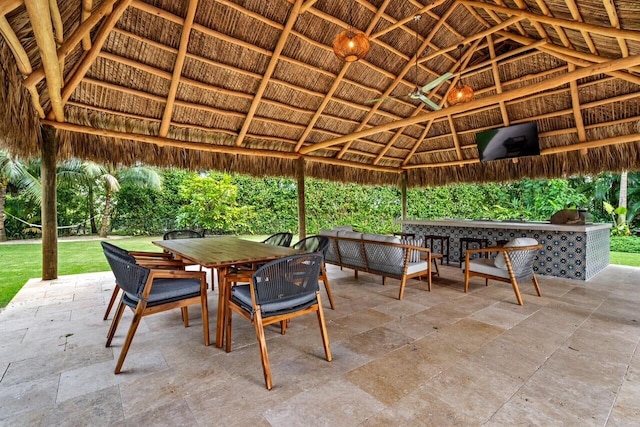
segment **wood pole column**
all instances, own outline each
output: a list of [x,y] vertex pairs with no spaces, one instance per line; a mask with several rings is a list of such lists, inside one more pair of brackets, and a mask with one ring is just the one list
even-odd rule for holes
[[401,193],[402,215],[402,219],[404,222],[407,218],[407,174],[406,172],[401,175]]
[[297,184],[298,206],[299,240],[306,238],[306,216],[305,193],[305,162],[304,158],[300,158],[297,162],[296,169],[297,167]]
[[56,279],[58,275],[57,223],[56,167],[57,160],[58,142],[55,133],[55,129],[49,126],[42,127],[41,158],[42,202],[41,206],[42,226],[42,280],[49,280]]

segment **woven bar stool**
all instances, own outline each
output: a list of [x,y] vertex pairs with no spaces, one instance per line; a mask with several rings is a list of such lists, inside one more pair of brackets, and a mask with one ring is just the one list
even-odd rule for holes
[[432,253],[432,259],[436,254],[434,246],[434,241],[439,241],[440,249],[440,254],[443,255],[439,257],[441,266],[445,258],[449,266],[450,243],[449,242],[450,236],[446,235],[424,235],[425,243],[425,247],[430,249]]
[[[464,253],[465,250],[468,249],[470,244],[478,244],[478,248],[484,248],[488,247],[488,239],[483,238],[460,237],[460,252],[459,265],[461,269],[462,265],[465,258]],[[488,257],[488,253],[485,253],[485,257],[489,258]]]

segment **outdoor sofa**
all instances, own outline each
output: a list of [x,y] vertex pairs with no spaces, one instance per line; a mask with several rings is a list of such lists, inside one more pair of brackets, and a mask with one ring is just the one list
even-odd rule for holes
[[355,277],[358,278],[358,271],[361,271],[382,276],[384,286],[386,276],[401,280],[398,300],[403,298],[406,281],[412,278],[426,276],[428,281],[428,289],[431,290],[431,252],[421,244],[421,240],[402,241],[396,237],[375,234],[361,233],[340,227],[332,230],[321,230],[320,235],[327,237],[331,241],[325,255],[325,262],[343,267],[355,270]]

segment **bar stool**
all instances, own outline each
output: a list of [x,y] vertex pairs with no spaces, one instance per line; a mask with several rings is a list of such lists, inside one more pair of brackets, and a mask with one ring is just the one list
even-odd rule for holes
[[496,240],[496,246],[503,247],[505,244],[509,242],[509,240],[507,239],[503,239],[499,240]]
[[415,238],[415,233],[405,232],[394,232],[393,235],[402,239],[409,238]]
[[[438,257],[440,260],[440,264],[442,265],[445,258],[449,266],[450,243],[449,242],[450,236],[446,235],[424,235],[425,243],[425,247],[430,249],[432,253],[432,258],[437,254],[434,251],[434,241],[440,241],[440,251],[442,256]],[[446,242],[446,247],[444,246]]]
[[[488,248],[488,239],[482,238],[460,237],[460,252],[459,265],[460,269],[465,258],[464,251],[469,248],[469,244],[478,244],[478,248]],[[488,258],[488,253],[485,253],[483,257]]]

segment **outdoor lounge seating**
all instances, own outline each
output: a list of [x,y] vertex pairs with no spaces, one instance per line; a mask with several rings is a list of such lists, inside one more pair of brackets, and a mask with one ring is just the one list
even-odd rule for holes
[[319,290],[318,279],[322,263],[322,256],[316,253],[285,257],[269,263],[258,269],[253,275],[251,284],[233,287],[229,299],[226,303],[226,351],[231,352],[232,312],[236,312],[254,325],[259,346],[266,388],[270,390],[273,386],[271,372],[264,331],[265,326],[281,322],[283,334],[285,330],[284,324],[290,319],[315,312],[317,315],[327,361],[332,360],[325,320]]
[[177,308],[181,308],[185,327],[189,327],[189,318],[186,308],[191,304],[201,304],[204,339],[205,346],[210,344],[208,317],[208,306],[206,288],[205,274],[201,272],[150,269],[136,264],[133,257],[126,253],[119,253],[106,246],[103,241],[104,253],[119,286],[123,291],[118,307],[107,336],[106,347],[110,347],[111,343],[124,312],[125,306],[129,307],[135,312],[114,371],[115,374],[119,374],[142,317],[160,312]]
[[330,244],[326,254],[325,261],[342,267],[354,269],[356,279],[358,271],[362,271],[383,276],[383,286],[387,276],[401,280],[398,299],[403,299],[405,286],[408,279],[427,276],[429,290],[431,290],[431,258],[429,249],[424,247],[420,241],[417,245],[402,243],[397,237],[338,230],[322,230],[320,234],[329,238]]
[[163,240],[185,239],[186,238],[200,238],[204,237],[204,233],[196,232],[198,231],[191,230],[185,229],[187,230],[173,230],[168,232],[163,235]]
[[[519,288],[518,281],[531,278],[537,293],[541,297],[539,285],[533,269],[533,265],[538,251],[542,246],[533,238],[516,238],[501,247],[494,247],[475,249],[469,249],[466,253],[466,259],[464,267],[465,275],[464,292],[468,292],[470,278],[475,276],[485,278],[485,286],[489,279],[508,283],[512,285],[518,304],[523,306],[523,302]],[[497,253],[495,259],[489,258],[483,258],[471,259],[473,254],[488,255],[493,252]]]

